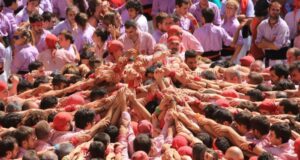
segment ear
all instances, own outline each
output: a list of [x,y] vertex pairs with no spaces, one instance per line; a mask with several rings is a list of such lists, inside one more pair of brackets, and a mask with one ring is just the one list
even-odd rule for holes
[[26,145],[26,148],[28,144],[27,140],[23,140],[25,141],[22,141],[22,143],[21,147],[25,148]]
[[6,158],[10,159],[12,156],[12,151],[6,151]]

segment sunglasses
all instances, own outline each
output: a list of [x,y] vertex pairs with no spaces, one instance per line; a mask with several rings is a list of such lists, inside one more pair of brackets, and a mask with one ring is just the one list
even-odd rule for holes
[[14,35],[13,38],[16,40],[18,40],[22,38],[22,37],[18,35]]

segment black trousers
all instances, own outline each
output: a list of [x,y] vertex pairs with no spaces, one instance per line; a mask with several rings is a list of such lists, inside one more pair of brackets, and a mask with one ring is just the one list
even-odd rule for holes
[[288,48],[289,47],[284,47],[278,50],[266,50],[265,53],[265,64],[267,68],[269,65],[269,60],[284,60],[286,59],[286,55]]
[[202,57],[204,57],[208,58],[213,61],[221,60],[220,59],[221,56],[220,51],[206,51],[208,52],[204,52],[202,55]]

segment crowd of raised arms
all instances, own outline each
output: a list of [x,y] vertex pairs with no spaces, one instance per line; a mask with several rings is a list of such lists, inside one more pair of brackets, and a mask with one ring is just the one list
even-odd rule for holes
[[0,0],[0,160],[16,159],[21,160],[300,160],[300,0]]

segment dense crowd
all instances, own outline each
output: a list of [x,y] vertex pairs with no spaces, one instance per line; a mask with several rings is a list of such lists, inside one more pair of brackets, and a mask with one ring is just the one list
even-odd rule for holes
[[45,160],[77,160],[82,159],[131,160],[245,160],[300,160],[300,12],[300,0],[109,0],[0,0],[0,159]]

